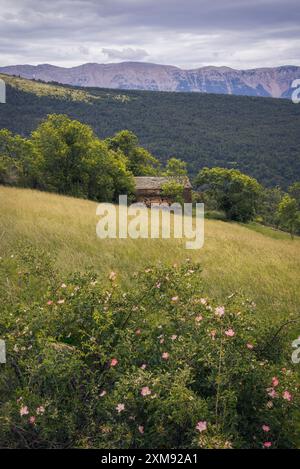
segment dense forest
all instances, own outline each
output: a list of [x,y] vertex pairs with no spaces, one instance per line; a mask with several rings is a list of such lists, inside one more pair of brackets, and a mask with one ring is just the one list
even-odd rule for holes
[[280,186],[285,189],[300,178],[300,107],[287,100],[207,94],[108,90],[96,88],[77,88],[55,84],[49,84],[1,75],[7,86],[7,104],[0,104],[0,128],[6,128],[23,136],[28,136],[48,113],[62,113],[90,125],[100,138],[106,138],[125,128],[134,131],[142,145],[163,162],[174,156],[187,162],[189,173],[194,176],[204,167],[221,167],[238,169],[255,178],[266,186]]

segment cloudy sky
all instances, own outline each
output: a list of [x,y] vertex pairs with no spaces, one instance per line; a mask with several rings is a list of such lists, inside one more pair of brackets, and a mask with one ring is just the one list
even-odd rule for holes
[[300,0],[46,0],[0,0],[0,65],[49,63],[68,67],[87,62],[103,63],[125,61],[143,61],[176,65],[183,68],[195,68],[207,65],[224,65],[239,69],[289,64],[300,65]]

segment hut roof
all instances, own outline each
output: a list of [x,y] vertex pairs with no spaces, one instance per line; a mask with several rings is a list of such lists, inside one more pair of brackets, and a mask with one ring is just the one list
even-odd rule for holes
[[[169,177],[152,177],[145,176],[147,177],[135,177],[136,190],[140,190],[161,189],[164,184],[171,181],[173,179]],[[192,186],[187,176],[184,182],[184,187],[185,189],[189,188],[189,190]]]

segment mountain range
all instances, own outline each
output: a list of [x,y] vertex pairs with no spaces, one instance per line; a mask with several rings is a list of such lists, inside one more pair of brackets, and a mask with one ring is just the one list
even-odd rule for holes
[[231,68],[210,66],[191,70],[184,70],[174,66],[162,65],[139,62],[123,62],[107,64],[88,63],[70,68],[65,68],[47,64],[35,65],[19,65],[0,67],[0,72],[25,78],[84,87],[98,87],[115,89],[190,92],[195,92],[283,98],[290,98],[293,90],[291,86],[294,80],[300,78],[300,67],[294,66],[283,66],[275,68],[261,68],[245,70],[236,70]]

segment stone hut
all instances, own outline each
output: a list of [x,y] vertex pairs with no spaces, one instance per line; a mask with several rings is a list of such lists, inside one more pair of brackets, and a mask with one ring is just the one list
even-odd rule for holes
[[[136,191],[136,198],[137,202],[142,202],[149,206],[153,203],[164,203],[171,204],[175,201],[163,195],[163,185],[168,182],[172,181],[172,178],[166,177],[146,177],[135,177]],[[184,183],[184,187],[183,194],[184,202],[188,203],[192,202],[192,187],[190,181],[186,176]]]

